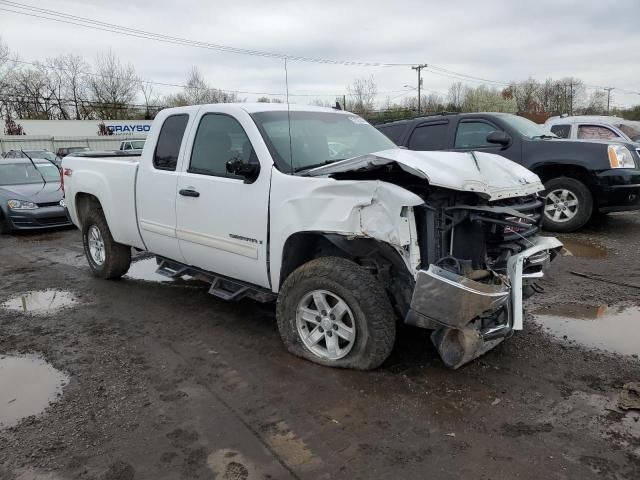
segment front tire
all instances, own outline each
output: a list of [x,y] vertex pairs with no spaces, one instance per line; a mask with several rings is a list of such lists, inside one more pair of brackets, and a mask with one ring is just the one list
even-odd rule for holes
[[396,318],[384,289],[372,274],[354,262],[340,257],[323,257],[311,261],[298,268],[287,278],[282,287],[277,301],[277,319],[280,335],[286,347],[291,353],[325,366],[366,370],[378,367],[391,353],[395,339],[396,327]]
[[84,250],[93,275],[99,278],[106,279],[115,279],[119,278],[127,272],[131,263],[131,247],[115,242],[110,232],[106,219],[102,210],[94,208],[88,212],[82,224],[82,231]]
[[568,177],[558,177],[550,180],[545,184],[544,201],[544,212],[543,225],[546,230],[557,232],[573,232],[584,226],[592,216],[593,210],[593,197],[588,187],[579,180]]

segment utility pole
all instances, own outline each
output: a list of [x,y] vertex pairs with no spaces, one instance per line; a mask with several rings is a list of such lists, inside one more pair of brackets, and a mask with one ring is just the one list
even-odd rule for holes
[[418,77],[418,90],[417,88],[418,94],[418,116],[420,116],[421,112],[421,86],[422,82],[421,75],[421,71],[424,67],[425,68],[429,66],[426,64],[421,64],[416,66],[410,67],[413,69],[417,71]]
[[569,83],[570,91],[570,104],[569,108],[570,112],[570,116],[573,116],[573,102],[574,98],[573,87],[573,85],[574,87],[573,80]]
[[613,90],[613,87],[608,87],[603,89],[606,91],[607,91],[607,115],[609,115],[610,111],[610,102],[611,90]]

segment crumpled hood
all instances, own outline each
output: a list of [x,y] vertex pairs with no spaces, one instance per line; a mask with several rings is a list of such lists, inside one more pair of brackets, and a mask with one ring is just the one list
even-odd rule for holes
[[407,172],[427,180],[430,185],[461,191],[475,192],[492,200],[529,195],[544,190],[543,185],[537,175],[522,166],[499,155],[480,152],[449,152],[435,151],[423,152],[400,149],[391,149],[340,161],[304,172],[309,176],[322,176],[345,172],[371,169],[394,162]]
[[0,197],[4,197],[6,200],[13,199],[29,201],[37,203],[45,203],[58,202],[62,199],[64,195],[59,182],[48,182],[46,185],[42,183],[15,185],[10,185],[0,186]]

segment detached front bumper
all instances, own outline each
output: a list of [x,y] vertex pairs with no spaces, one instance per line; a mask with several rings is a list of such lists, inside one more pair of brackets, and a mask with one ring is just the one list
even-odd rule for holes
[[515,330],[521,330],[523,326],[523,285],[544,276],[544,268],[562,246],[560,241],[552,237],[536,237],[531,240],[531,247],[508,259],[506,276],[494,274],[492,283],[478,282],[432,265],[418,272],[410,308],[405,320],[407,324],[435,330],[432,339],[446,365],[452,368],[456,368],[481,355],[496,345]]

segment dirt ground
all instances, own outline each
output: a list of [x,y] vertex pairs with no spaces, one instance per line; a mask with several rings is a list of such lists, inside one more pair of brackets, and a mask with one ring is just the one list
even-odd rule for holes
[[[525,329],[483,357],[455,372],[444,368],[424,330],[401,328],[393,356],[379,369],[368,373],[322,368],[287,354],[279,339],[272,306],[246,301],[228,304],[207,294],[207,286],[191,282],[163,283],[131,279],[103,281],[90,277],[77,229],[52,232],[0,237],[0,303],[33,290],[56,289],[72,293],[78,303],[47,315],[27,315],[18,311],[0,310],[0,354],[38,354],[69,377],[62,394],[43,414],[27,417],[14,426],[0,430],[0,478],[54,480],[78,478],[116,480],[147,479],[441,479],[640,479],[640,411],[620,411],[615,404],[625,382],[640,381],[640,360],[636,357],[588,349],[568,338],[551,336],[528,315]],[[573,246],[573,256],[559,256],[543,286],[546,291],[526,303],[531,312],[567,303],[615,308],[640,306],[640,289],[572,275],[575,271],[603,279],[640,285],[640,214],[610,215],[577,234],[561,237]]]

